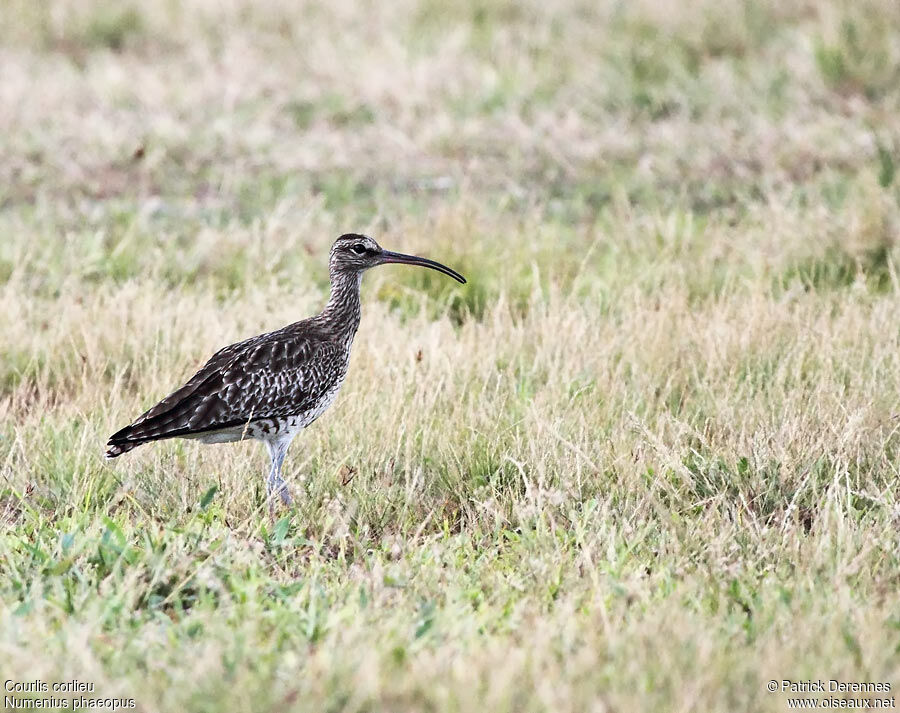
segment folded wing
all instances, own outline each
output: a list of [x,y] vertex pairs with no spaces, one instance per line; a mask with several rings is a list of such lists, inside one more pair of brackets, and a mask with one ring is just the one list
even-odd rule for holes
[[115,457],[147,441],[200,434],[243,425],[257,419],[285,417],[303,413],[314,408],[342,375],[342,350],[330,342],[317,340],[281,331],[259,336],[224,348],[218,352],[183,386],[165,398],[129,425],[111,436],[108,442],[107,457]]

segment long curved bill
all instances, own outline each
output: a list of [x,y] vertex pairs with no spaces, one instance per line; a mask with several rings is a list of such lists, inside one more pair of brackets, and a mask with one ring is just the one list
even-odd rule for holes
[[385,264],[394,263],[414,265],[425,267],[435,270],[451,277],[461,283],[466,285],[466,279],[460,274],[448,267],[435,261],[426,258],[383,250],[380,256],[380,263]]

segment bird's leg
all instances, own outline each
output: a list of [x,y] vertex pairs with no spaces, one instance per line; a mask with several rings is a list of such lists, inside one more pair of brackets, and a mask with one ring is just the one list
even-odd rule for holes
[[266,478],[266,498],[270,519],[274,519],[274,495],[275,481],[277,477],[276,463],[273,457],[271,468]]
[[266,441],[272,463],[271,468],[266,480],[266,492],[270,516],[274,516],[274,506],[276,493],[286,506],[291,506],[293,502],[287,485],[281,477],[281,467],[287,450],[288,442],[280,441]]

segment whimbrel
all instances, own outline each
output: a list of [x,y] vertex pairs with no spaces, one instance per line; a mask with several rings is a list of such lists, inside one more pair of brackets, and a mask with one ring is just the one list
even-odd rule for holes
[[215,353],[201,369],[182,386],[108,439],[106,456],[111,459],[147,442],[178,437],[209,443],[235,442],[249,437],[265,442],[272,463],[265,483],[270,514],[277,494],[286,506],[293,503],[280,471],[288,446],[295,435],[321,415],[334,400],[346,376],[352,343],[361,319],[360,288],[362,274],[371,267],[391,263],[416,265],[437,270],[464,284],[465,280],[458,272],[430,259],[383,250],[373,238],[358,234],[345,234],[338,238],[331,249],[329,264],[331,295],[321,314],[227,346]]

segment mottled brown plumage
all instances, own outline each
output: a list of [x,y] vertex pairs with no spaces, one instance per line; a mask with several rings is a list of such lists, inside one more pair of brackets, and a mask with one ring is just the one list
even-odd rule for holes
[[270,504],[276,491],[287,505],[291,500],[279,470],[289,443],[296,433],[310,424],[333,402],[348,370],[351,345],[360,321],[359,287],[363,271],[380,264],[401,263],[431,267],[465,284],[463,276],[438,263],[422,258],[384,251],[371,237],[347,233],[336,240],[330,255],[331,296],[321,314],[234,344],[217,351],[189,381],[108,439],[106,456],[111,459],[147,442],[177,437],[196,439],[206,443],[227,442],[251,438],[265,441],[273,464],[266,483]]

